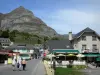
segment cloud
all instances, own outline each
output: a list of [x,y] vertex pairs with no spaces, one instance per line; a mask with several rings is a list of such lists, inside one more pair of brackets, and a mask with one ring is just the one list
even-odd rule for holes
[[73,33],[76,33],[87,27],[89,27],[99,32],[100,32],[99,30],[100,26],[100,20],[99,22],[100,18],[99,14],[100,14],[100,13],[96,13],[85,12],[77,10],[61,9],[62,10],[58,10],[54,12],[50,13],[49,14],[44,20],[48,25],[55,29],[58,33],[63,34],[65,34],[69,32],[69,31],[73,31]]

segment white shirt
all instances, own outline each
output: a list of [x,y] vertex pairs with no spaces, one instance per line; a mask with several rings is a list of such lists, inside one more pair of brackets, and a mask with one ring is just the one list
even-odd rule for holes
[[16,63],[15,59],[13,59],[12,62],[13,65],[17,64]]

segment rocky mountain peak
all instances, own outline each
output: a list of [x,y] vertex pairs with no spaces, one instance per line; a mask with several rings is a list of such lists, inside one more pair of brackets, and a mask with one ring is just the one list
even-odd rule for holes
[[27,15],[34,16],[33,12],[27,9],[22,6],[19,6],[19,7],[9,13],[8,12],[8,17],[10,15],[11,17],[11,15],[15,16],[19,16],[22,15],[20,16]]
[[26,9],[22,6],[17,7],[20,9]]
[[53,36],[57,34],[55,30],[47,26],[42,20],[37,17],[33,15],[33,12],[27,9],[22,6],[21,6],[17,8],[12,11],[11,12],[7,14],[1,15],[2,17],[0,20],[1,25],[1,29],[4,30],[9,29],[10,31],[17,30],[20,32],[26,32],[32,34],[37,34],[47,36]]

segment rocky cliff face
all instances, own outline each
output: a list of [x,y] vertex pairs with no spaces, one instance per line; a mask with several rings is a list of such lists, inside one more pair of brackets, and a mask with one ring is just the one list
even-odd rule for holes
[[53,29],[49,27],[40,19],[35,16],[34,15],[31,11],[28,10],[21,6],[18,8],[17,8],[9,13],[5,14],[0,13],[0,25],[2,30],[4,30],[9,29],[10,31],[15,30],[17,30],[21,32],[27,32],[31,34],[37,34],[47,36],[53,36],[57,35],[56,31]]

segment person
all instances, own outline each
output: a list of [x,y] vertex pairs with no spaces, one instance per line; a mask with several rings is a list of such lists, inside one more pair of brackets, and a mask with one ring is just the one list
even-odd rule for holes
[[14,58],[13,57],[12,63],[13,71],[15,71],[16,66],[17,62],[18,61]]
[[98,68],[98,63],[96,63],[96,68]]
[[18,70],[20,70],[22,66],[21,60],[22,62],[22,60],[20,56],[18,56],[17,59],[17,66]]
[[22,65],[24,71],[26,68],[26,60],[24,59],[22,59]]

